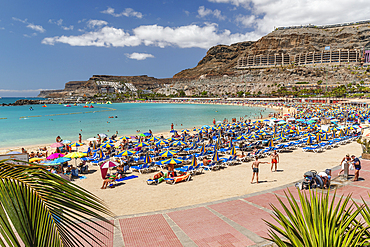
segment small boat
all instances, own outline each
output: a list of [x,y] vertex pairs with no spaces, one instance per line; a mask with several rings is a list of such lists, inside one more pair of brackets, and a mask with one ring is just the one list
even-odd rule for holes
[[42,107],[46,107],[48,106],[44,104]]
[[82,107],[84,108],[88,108],[90,107],[86,105],[84,106]]
[[94,106],[90,105],[89,109],[90,108],[94,108]]
[[66,107],[71,107],[71,105],[67,104],[68,105],[63,105]]

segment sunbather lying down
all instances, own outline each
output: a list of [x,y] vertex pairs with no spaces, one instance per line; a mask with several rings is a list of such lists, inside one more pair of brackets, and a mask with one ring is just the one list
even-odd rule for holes
[[148,185],[153,184],[158,184],[162,182],[166,177],[167,179],[168,174],[162,171],[160,171],[160,172],[154,175],[153,178],[147,180],[147,183]]

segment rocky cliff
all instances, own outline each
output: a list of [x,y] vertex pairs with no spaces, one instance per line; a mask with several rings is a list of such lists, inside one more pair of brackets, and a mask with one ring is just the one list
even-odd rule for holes
[[230,45],[218,45],[209,49],[205,57],[200,61],[196,67],[179,72],[171,78],[161,79],[145,76],[123,76],[95,75],[87,81],[73,81],[66,83],[64,91],[47,91],[41,92],[40,96],[47,97],[87,96],[92,96],[99,92],[95,81],[130,82],[139,90],[150,90],[169,95],[184,91],[186,95],[196,95],[205,91],[212,95],[223,95],[240,91],[259,92],[268,92],[276,89],[277,85],[286,85],[301,81],[313,83],[320,81],[327,81],[333,84],[339,84],[357,81],[369,81],[367,71],[358,71],[356,65],[335,67],[322,64],[311,66],[289,66],[264,69],[255,69],[243,71],[235,69],[237,62],[240,57],[252,55],[283,53],[293,55],[297,54],[324,50],[326,46],[330,46],[331,50],[342,49],[357,49],[370,48],[370,23],[346,26],[336,26],[328,28],[318,28],[313,26],[304,28],[279,29],[272,32],[255,42],[251,41],[242,42]]
[[324,50],[325,46],[330,46],[332,50],[339,49],[362,49],[365,47],[370,47],[370,24],[361,24],[357,25],[329,28],[304,28],[277,30],[272,32],[255,42],[243,42],[230,45],[231,46],[220,45],[213,47],[209,50],[204,58],[200,61],[196,67],[182,71],[173,76],[176,78],[196,78],[207,75],[236,75],[235,65],[240,57],[250,55],[284,53],[294,55],[297,53],[311,52]]

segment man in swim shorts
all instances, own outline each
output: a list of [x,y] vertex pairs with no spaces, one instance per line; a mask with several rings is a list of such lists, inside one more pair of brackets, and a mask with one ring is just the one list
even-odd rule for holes
[[361,163],[359,159],[360,158],[358,158],[354,155],[351,156],[353,164],[355,168],[355,176],[353,181],[358,181],[359,177],[359,173],[361,169]]
[[258,181],[259,165],[260,164],[267,163],[269,162],[262,162],[258,160],[258,157],[256,157],[256,159],[252,164],[253,175],[252,176],[251,184],[253,184],[254,177],[256,174],[256,181],[258,185],[259,182]]
[[279,154],[278,156],[276,149],[271,155],[271,160],[272,158],[271,162],[272,166],[271,167],[271,171],[273,171],[273,168],[275,164],[275,173],[277,169],[277,163],[279,163]]

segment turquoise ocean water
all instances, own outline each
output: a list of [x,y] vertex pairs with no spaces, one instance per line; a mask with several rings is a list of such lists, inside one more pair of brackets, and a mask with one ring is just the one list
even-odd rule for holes
[[[94,108],[83,108],[83,105],[79,106],[66,107],[63,105],[48,105],[46,108],[41,105],[32,105],[34,110],[30,111],[30,106],[16,106],[4,107],[0,106],[0,148],[27,145],[50,143],[55,142],[55,138],[59,135],[65,140],[77,141],[79,132],[84,139],[95,136],[99,133],[105,133],[109,136],[113,135],[118,130],[119,136],[124,135],[136,135],[136,131],[147,132],[150,128],[154,133],[170,130],[171,123],[174,123],[176,130],[197,127],[204,125],[211,125],[214,118],[218,121],[222,121],[226,117],[229,121],[233,118],[245,117],[252,118],[256,117],[264,108],[242,106],[179,104],[128,103],[116,103],[118,104],[102,105],[94,104]],[[262,114],[265,116],[274,111],[268,108]],[[117,116],[117,118],[109,118],[109,116]]]

